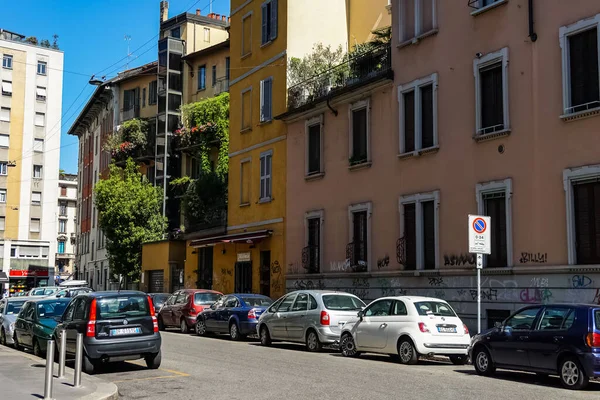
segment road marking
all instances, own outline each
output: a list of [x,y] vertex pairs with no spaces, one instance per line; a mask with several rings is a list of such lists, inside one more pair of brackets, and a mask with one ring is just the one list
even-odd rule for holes
[[[168,369],[163,369],[159,368],[158,370],[167,372],[173,375],[165,375],[153,377],[135,378],[131,379],[127,379],[112,381],[114,383],[120,383],[134,381],[141,381],[161,379],[177,378],[184,377],[189,377],[190,375],[186,373],[174,370]],[[140,366],[144,366],[146,365],[139,362],[130,361],[126,361],[128,363]]]

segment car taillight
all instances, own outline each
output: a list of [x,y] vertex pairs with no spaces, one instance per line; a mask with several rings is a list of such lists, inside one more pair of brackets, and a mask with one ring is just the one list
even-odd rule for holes
[[323,325],[330,325],[330,319],[329,314],[325,311],[321,311],[320,318],[320,324]]
[[198,312],[195,308],[191,308],[189,311],[189,314],[192,315],[196,315]]
[[595,347],[600,347],[600,333],[589,333],[586,337],[586,344],[590,347],[597,348]]
[[149,295],[148,298],[148,302],[150,313],[152,319],[153,325],[153,331],[154,333],[159,332],[159,330],[157,318],[155,312],[154,306],[152,300],[152,299]]
[[96,308],[97,302],[95,298],[92,301],[90,306],[89,319],[87,324],[86,337],[95,337],[96,331],[96,326],[97,312]]
[[429,330],[423,322],[419,322],[418,325],[421,332],[426,333],[430,332]]
[[248,319],[256,319],[256,311],[255,309],[251,309],[250,311],[249,309],[248,315]]
[[469,331],[467,326],[465,325],[467,324],[463,324],[464,334],[469,334]]

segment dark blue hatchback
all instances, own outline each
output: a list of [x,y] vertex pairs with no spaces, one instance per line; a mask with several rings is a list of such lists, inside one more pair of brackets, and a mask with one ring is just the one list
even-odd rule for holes
[[543,375],[558,375],[564,387],[571,389],[582,389],[587,386],[590,378],[600,378],[600,306],[579,304],[532,305],[521,309],[494,328],[472,337],[470,352],[471,358],[477,374],[491,376],[497,368],[534,372]]

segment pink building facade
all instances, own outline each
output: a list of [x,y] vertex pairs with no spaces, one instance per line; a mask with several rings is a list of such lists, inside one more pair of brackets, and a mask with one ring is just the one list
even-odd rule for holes
[[[600,4],[595,0],[576,1],[477,0],[461,2],[433,0],[392,0],[393,30],[390,71],[382,72],[384,62],[358,63],[360,79],[350,78],[341,88],[329,87],[326,95],[292,105],[282,117],[288,124],[287,206],[286,225],[287,238],[288,290],[306,287],[338,289],[355,293],[366,301],[388,295],[416,294],[447,299],[472,327],[476,319],[475,257],[468,253],[467,214],[481,214],[492,216],[492,254],[484,259],[482,290],[484,328],[526,303],[577,302],[600,304],[600,109],[599,62]],[[367,64],[375,71],[360,69]]]

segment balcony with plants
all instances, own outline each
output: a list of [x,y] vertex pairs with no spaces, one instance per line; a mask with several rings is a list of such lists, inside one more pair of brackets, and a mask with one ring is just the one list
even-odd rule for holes
[[117,163],[124,163],[128,158],[132,158],[137,161],[148,161],[154,158],[155,147],[154,149],[155,140],[154,136],[149,134],[150,131],[148,122],[142,119],[135,118],[124,122],[115,133],[109,136],[105,144],[105,150],[110,152],[113,160]]

